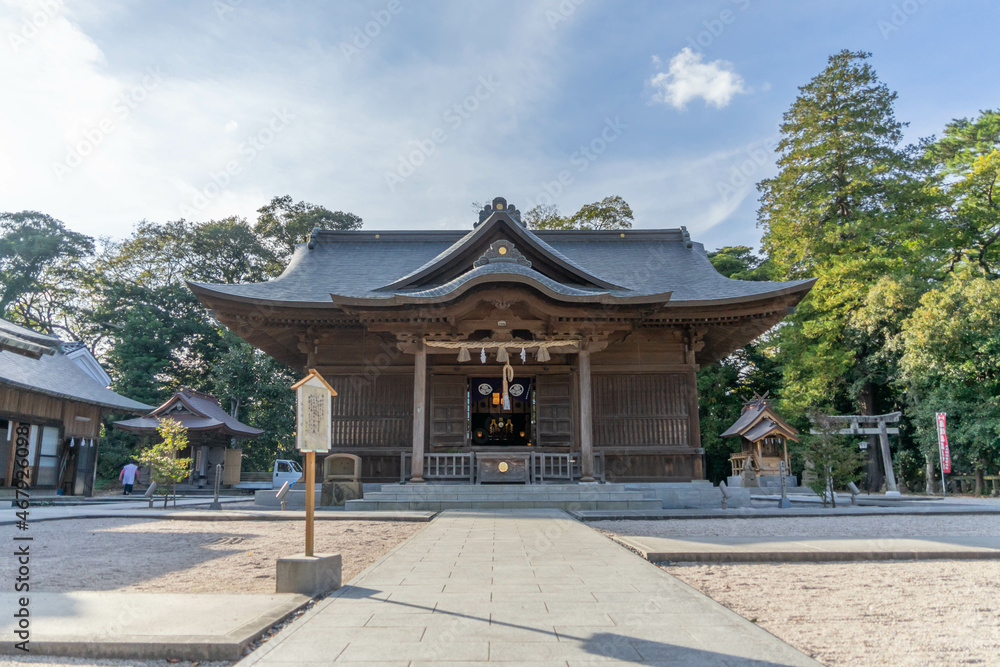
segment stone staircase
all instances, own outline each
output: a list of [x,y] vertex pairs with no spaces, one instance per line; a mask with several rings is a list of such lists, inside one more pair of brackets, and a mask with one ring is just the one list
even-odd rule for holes
[[662,510],[662,502],[657,499],[644,498],[642,492],[627,490],[623,484],[590,484],[474,485],[425,483],[427,484],[384,484],[378,492],[366,492],[363,499],[346,501],[345,511],[410,510],[434,511],[454,509],[507,509],[552,508],[567,510]]

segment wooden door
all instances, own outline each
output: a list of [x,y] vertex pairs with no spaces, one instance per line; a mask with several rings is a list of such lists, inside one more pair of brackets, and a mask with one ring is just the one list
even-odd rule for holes
[[240,482],[242,456],[242,449],[226,449],[223,467],[223,476],[222,483],[229,485],[236,484]]
[[568,447],[572,445],[573,435],[573,395],[571,381],[571,375],[537,375],[535,381],[536,423],[537,445],[543,447]]
[[460,448],[466,446],[467,420],[468,379],[463,375],[430,375],[430,446],[441,447]]

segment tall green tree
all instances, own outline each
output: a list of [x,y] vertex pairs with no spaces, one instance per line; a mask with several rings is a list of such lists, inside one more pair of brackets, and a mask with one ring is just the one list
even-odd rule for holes
[[784,371],[783,409],[794,415],[814,406],[844,412],[875,413],[899,402],[887,382],[893,371],[874,372],[872,358],[893,361],[884,346],[893,333],[872,328],[873,323],[886,321],[867,314],[860,323],[855,314],[878,305],[871,300],[871,288],[885,278],[906,282],[906,276],[923,271],[928,250],[922,242],[935,223],[913,149],[900,146],[904,124],[896,120],[893,107],[896,97],[877,77],[869,62],[870,53],[844,51],[831,56],[827,67],[805,86],[784,116],[778,148],[778,175],[757,185],[762,195],[757,221],[764,230],[763,245],[776,279],[817,278],[816,286],[777,334]]
[[941,197],[945,233],[936,239],[949,270],[965,258],[977,263],[987,277],[1000,278],[1000,110],[981,111],[977,118],[955,120],[947,125],[941,138],[926,142],[924,156],[932,173],[928,183]]
[[908,389],[909,411],[920,448],[932,463],[936,458],[937,442],[935,412],[948,413],[948,429],[954,464],[958,470],[977,475],[977,492],[982,490],[984,471],[1000,471],[1000,281],[987,279],[980,262],[960,262],[941,286],[924,294],[919,306],[905,323],[902,334],[905,350],[901,362],[902,374],[901,381]]

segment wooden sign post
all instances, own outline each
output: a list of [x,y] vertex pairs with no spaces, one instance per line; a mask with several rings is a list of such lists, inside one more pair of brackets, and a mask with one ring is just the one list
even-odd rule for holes
[[305,556],[312,557],[314,541],[315,480],[315,452],[327,453],[330,449],[332,442],[332,411],[331,398],[338,394],[315,369],[310,369],[307,376],[291,387],[296,390],[297,410],[296,448],[304,454],[305,463],[306,511]]

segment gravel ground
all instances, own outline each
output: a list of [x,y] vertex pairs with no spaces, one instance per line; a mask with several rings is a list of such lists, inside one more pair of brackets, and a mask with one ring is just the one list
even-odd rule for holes
[[[32,525],[32,590],[37,592],[114,591],[181,593],[274,593],[276,558],[302,552],[305,538],[301,521],[198,521],[135,519],[95,519],[42,522]],[[341,553],[343,560],[343,582],[347,582],[425,524],[398,522],[316,521],[315,552]],[[1,559],[0,577],[11,581],[14,559]]]
[[[985,560],[855,563],[792,563],[664,566],[664,570],[829,666],[886,665],[902,666],[1000,664],[1000,598],[997,594],[1000,562]],[[899,537],[1000,535],[1000,516],[909,516],[842,517],[598,522],[590,525],[603,531],[628,536],[687,537],[707,536],[758,537]]]

